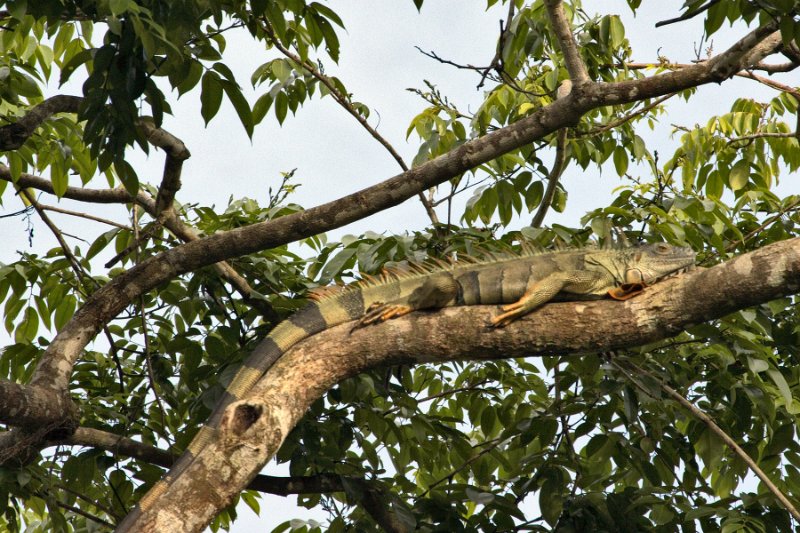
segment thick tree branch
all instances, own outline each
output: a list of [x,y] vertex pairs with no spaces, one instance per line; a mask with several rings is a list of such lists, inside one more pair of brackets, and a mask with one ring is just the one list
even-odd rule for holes
[[143,514],[123,531],[157,531],[168,530],[199,531],[245,487],[277,449],[311,404],[337,382],[372,368],[387,365],[472,359],[491,359],[543,355],[592,353],[645,344],[668,338],[689,326],[800,291],[800,238],[776,243],[708,269],[703,269],[654,285],[643,294],[626,302],[604,301],[550,304],[500,331],[484,327],[496,309],[483,306],[448,308],[435,313],[415,313],[399,319],[351,332],[349,324],[334,327],[299,344],[276,363],[245,400],[233,403],[226,411],[215,440],[208,444],[191,464]]
[[776,31],[779,23],[776,19],[753,31],[733,45],[726,53],[709,60],[708,64],[714,62],[710,72],[715,81],[720,82],[733,76],[741,70],[745,69],[750,65],[757,64],[763,59],[775,51],[782,43],[780,32]]
[[63,419],[63,412],[76,413],[73,403],[67,395],[57,393],[51,390],[0,380],[0,423],[33,429],[43,426],[48,426]]
[[[332,474],[321,474],[313,476],[304,476],[282,477],[257,474],[246,488],[251,490],[283,496],[295,494],[318,494],[342,492],[353,493],[346,490],[346,485],[356,489],[358,502],[385,531],[406,531],[386,502],[386,489],[382,484],[355,477]],[[71,435],[65,438],[46,442],[48,446],[68,445],[98,448],[167,468],[171,466],[177,458],[169,452],[131,439],[93,428],[80,427]]]
[[180,274],[235,256],[254,252],[290,242],[341,226],[396,205],[455,176],[517,148],[535,141],[559,129],[576,123],[584,113],[595,108],[657,97],[717,80],[715,66],[734,62],[731,57],[740,58],[772,32],[762,28],[755,30],[731,49],[701,64],[647,78],[614,83],[587,83],[575,86],[568,96],[536,110],[528,116],[510,125],[468,142],[443,155],[376,185],[329,203],[277,219],[217,234],[178,246],[142,262],[94,293],[53,340],[38,365],[31,383],[57,390],[67,390],[73,365],[86,345],[106,323],[142,293]]
[[561,0],[544,0],[550,22],[557,37],[559,45],[563,54],[566,67],[573,84],[578,85],[589,82],[590,80],[586,67],[581,57],[576,41],[572,32]]
[[[91,203],[129,203],[134,200],[127,191],[122,188],[108,189],[89,189],[81,187],[74,187],[70,186],[62,196],[73,200]],[[23,173],[17,178],[16,182],[12,179],[11,170],[5,165],[0,163],[0,179],[17,184],[21,188],[34,188],[50,194],[55,194],[55,191],[50,180],[34,175]]]
[[32,108],[15,123],[0,127],[0,151],[8,151],[20,148],[42,123],[54,114],[61,113],[78,113],[83,97],[63,95],[58,95],[49,98]]

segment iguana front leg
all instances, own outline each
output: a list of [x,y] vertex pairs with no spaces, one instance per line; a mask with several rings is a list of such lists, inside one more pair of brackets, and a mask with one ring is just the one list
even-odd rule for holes
[[553,273],[529,286],[521,298],[516,302],[501,307],[505,312],[492,318],[490,322],[492,327],[504,327],[514,320],[525,315],[554,298],[560,292],[571,292],[581,294],[588,294],[594,290],[598,284],[604,281],[602,274],[596,272],[576,271],[559,272]]

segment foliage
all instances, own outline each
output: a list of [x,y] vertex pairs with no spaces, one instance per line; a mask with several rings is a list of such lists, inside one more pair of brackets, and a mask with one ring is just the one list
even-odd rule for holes
[[[295,476],[333,474],[370,480],[390,488],[386,501],[405,522],[424,531],[789,531],[790,515],[708,428],[663,394],[658,383],[667,382],[708,414],[756,460],[791,498],[800,498],[800,448],[796,437],[800,398],[800,321],[795,298],[786,298],[695,327],[671,339],[618,353],[430,365],[364,374],[341,383],[316,403],[277,454]],[[295,247],[281,246],[229,261],[259,296],[283,319],[303,305],[310,289],[413,262],[517,247],[525,240],[547,247],[620,239],[658,241],[694,247],[706,267],[734,255],[798,235],[800,197],[776,192],[780,174],[800,168],[800,145],[792,132],[799,105],[796,92],[780,92],[768,103],[741,97],[729,110],[699,125],[676,127],[678,146],[669,158],[660,157],[642,138],[642,129],[661,118],[666,104],[647,100],[589,111],[569,132],[569,161],[583,169],[613,169],[622,181],[610,203],[585,214],[578,227],[525,225],[543,201],[553,136],[497,158],[453,180],[442,201],[472,192],[460,219],[412,234],[370,233],[330,242],[321,234]],[[8,2],[0,40],[0,116],[11,124],[44,100],[43,83],[82,79],[84,100],[79,114],[50,116],[20,148],[2,154],[14,181],[24,172],[48,175],[56,195],[62,196],[77,174],[83,186],[101,178],[110,186],[156,193],[140,181],[124,154],[135,144],[148,150],[139,118],[151,114],[157,126],[171,109],[167,89],[199,97],[200,115],[209,124],[227,97],[248,134],[273,111],[279,124],[317,93],[341,98],[366,119],[370,109],[354,101],[341,80],[311,73],[321,59],[338,61],[341,19],[324,3],[293,0],[170,2],[159,0]],[[209,266],[159,286],[113,321],[75,367],[70,390],[81,406],[81,426],[133,438],[148,445],[185,447],[255,343],[274,327]],[[0,378],[26,383],[49,340],[97,290],[126,269],[180,243],[154,216],[141,216],[138,232],[149,236],[140,247],[132,228],[116,228],[89,237],[89,244],[25,255],[0,268],[3,325],[13,341],[0,352]],[[74,508],[112,523],[120,519],[164,472],[152,464],[101,450],[58,447],[27,467],[0,467],[0,527],[10,530],[93,530],[96,524]],[[553,101],[555,88],[568,76],[542,2],[519,2],[500,49],[502,73],[488,80],[483,104],[469,116],[431,85],[417,92],[428,105],[412,118],[406,135],[420,138],[416,166],[487,132],[512,124]],[[608,82],[643,78],[647,74],[624,66],[633,56],[621,19],[614,14],[589,15],[574,1],[568,11],[591,78]],[[205,236],[301,211],[291,200],[294,183],[288,174],[267,206],[250,199],[232,200],[223,213],[206,206],[176,206],[179,218]],[[246,32],[272,52],[279,43],[297,57],[275,56],[252,72],[251,84],[267,87],[251,106],[222,56],[228,31]],[[346,485],[343,493],[301,495],[300,504],[329,510],[329,531],[374,531],[375,521],[359,504],[359,487]],[[703,13],[708,36],[727,20],[751,24],[792,12],[793,1],[719,2]],[[780,26],[786,43],[799,40],[800,23],[787,15]],[[568,205],[567,189],[560,183],[551,207],[562,212]],[[319,525],[296,522],[274,528],[312,531]],[[237,512],[231,507],[213,526],[226,528]],[[104,269],[97,258],[119,254],[116,266]],[[1,198],[8,206],[14,195],[9,187]],[[252,492],[241,499],[257,509]],[[686,1],[687,12],[704,2]]]

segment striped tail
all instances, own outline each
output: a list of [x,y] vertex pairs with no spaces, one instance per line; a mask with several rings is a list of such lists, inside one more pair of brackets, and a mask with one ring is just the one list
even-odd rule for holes
[[245,360],[207,420],[195,436],[185,451],[173,465],[168,474],[158,481],[128,514],[117,527],[116,532],[132,531],[132,524],[168,489],[172,482],[188,468],[196,457],[214,437],[219,423],[227,407],[234,402],[242,399],[250,392],[257,382],[278,359],[292,347],[307,338],[337,325],[362,318],[365,307],[361,290],[345,290],[333,296],[323,295],[319,301],[310,304],[276,326]]

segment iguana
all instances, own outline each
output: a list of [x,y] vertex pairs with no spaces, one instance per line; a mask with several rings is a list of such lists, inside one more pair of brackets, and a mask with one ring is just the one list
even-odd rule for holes
[[413,311],[463,305],[503,304],[501,313],[491,319],[491,327],[502,327],[551,300],[579,300],[609,297],[625,301],[662,278],[694,266],[695,256],[693,250],[659,243],[625,248],[592,248],[541,253],[529,252],[502,258],[492,257],[482,261],[473,260],[413,265],[406,271],[392,270],[377,278],[366,276],[361,282],[342,288],[325,288],[312,294],[312,303],[277,325],[248,357],[233,379],[207,421],[165,478],[158,482],[140,501],[119,527],[118,531],[127,531],[126,526],[143,510],[147,510],[213,437],[225,409],[233,402],[243,398],[275,361],[300,341],[334,326],[355,320],[356,328],[398,317]]

